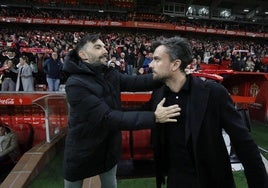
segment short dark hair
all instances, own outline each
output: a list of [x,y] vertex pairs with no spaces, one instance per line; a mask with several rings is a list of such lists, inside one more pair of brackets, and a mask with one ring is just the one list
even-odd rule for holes
[[100,36],[97,34],[89,34],[85,36],[77,43],[75,50],[77,53],[89,42],[95,43],[99,38],[100,40]]
[[153,42],[152,46],[154,50],[159,46],[161,45],[165,46],[169,55],[171,61],[173,61],[177,59],[180,59],[182,63],[181,64],[180,68],[182,71],[192,62],[193,58],[192,46],[188,40],[188,39],[177,36],[169,38],[165,38],[161,40]]
[[20,57],[28,63],[28,57],[25,55],[23,55]]

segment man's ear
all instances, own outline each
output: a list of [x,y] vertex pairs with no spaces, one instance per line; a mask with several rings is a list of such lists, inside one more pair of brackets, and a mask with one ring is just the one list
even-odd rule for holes
[[79,57],[82,59],[87,59],[86,55],[83,50],[80,50],[78,53]]
[[172,71],[177,71],[175,70],[180,69],[181,62],[182,61],[178,59],[176,60],[175,60],[173,64]]

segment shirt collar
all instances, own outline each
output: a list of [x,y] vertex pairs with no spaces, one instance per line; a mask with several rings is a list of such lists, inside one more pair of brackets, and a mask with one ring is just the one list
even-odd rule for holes
[[[189,91],[190,89],[192,77],[188,75],[186,77],[186,81],[179,92],[182,91]],[[170,89],[170,88],[165,85],[165,92],[172,92]]]

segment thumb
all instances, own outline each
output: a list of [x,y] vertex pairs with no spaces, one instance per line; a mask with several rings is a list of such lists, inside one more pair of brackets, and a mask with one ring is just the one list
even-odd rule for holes
[[163,105],[165,102],[166,98],[163,98],[159,103],[158,105],[160,106],[164,106]]

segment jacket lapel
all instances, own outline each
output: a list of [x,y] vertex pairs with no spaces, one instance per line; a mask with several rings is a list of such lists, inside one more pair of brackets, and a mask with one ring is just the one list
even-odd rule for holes
[[186,144],[191,135],[195,147],[199,133],[207,106],[209,95],[209,89],[205,87],[205,82],[207,81],[203,81],[193,77],[191,87],[191,93],[190,98],[188,103],[187,114],[188,114],[186,122]]

